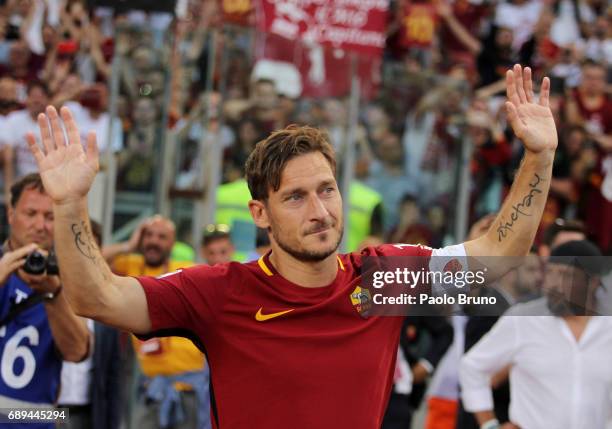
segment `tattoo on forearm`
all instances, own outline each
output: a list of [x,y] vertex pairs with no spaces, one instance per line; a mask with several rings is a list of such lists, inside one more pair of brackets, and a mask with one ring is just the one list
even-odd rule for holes
[[74,237],[74,242],[77,249],[80,253],[95,264],[99,268],[101,273],[105,280],[109,281],[110,279],[106,263],[101,256],[99,252],[98,247],[88,224],[89,223],[82,220],[80,224],[75,223],[70,226]]
[[72,224],[71,227],[77,249],[83,255],[87,258],[93,261],[95,260],[95,256],[94,249],[96,249],[92,247],[93,242],[91,241],[88,227],[83,220],[80,225],[76,224]]
[[534,181],[529,184],[530,189],[529,193],[524,196],[521,202],[511,207],[510,220],[509,222],[500,221],[499,227],[497,228],[498,236],[498,241],[500,242],[506,237],[508,233],[513,231],[513,226],[520,216],[531,216],[531,214],[526,212],[524,209],[529,208],[535,195],[542,193],[542,190],[538,188],[538,186],[542,180],[536,172]]

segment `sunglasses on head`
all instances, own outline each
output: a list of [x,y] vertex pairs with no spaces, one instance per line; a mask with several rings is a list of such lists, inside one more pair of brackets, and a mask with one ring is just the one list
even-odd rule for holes
[[226,224],[208,224],[204,229],[204,236],[208,236],[221,233],[229,233],[230,231],[230,227]]

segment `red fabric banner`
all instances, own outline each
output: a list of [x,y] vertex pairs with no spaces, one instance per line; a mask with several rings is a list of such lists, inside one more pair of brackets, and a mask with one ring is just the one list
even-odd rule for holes
[[389,0],[260,0],[262,6],[258,12],[258,26],[260,30],[275,34],[291,40],[300,39],[308,43],[315,43],[324,46],[359,52],[363,54],[380,56],[385,44],[385,28],[386,27]]
[[[300,95],[304,97],[339,97],[348,96],[350,92],[351,53],[340,49],[325,48],[320,45],[306,43],[299,40],[291,40],[272,34],[260,34],[257,38],[256,55],[259,61],[268,61],[267,71],[263,72],[264,76],[283,83],[295,82],[295,77],[299,76]],[[373,97],[381,81],[380,71],[381,67],[381,58],[356,55],[357,71],[361,85],[361,96],[366,99]],[[282,88],[276,88],[283,92]]]

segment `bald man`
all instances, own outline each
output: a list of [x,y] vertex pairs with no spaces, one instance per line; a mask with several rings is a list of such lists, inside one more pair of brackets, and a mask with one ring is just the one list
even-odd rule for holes
[[[156,215],[152,217],[145,219],[134,231],[128,241],[105,246],[102,250],[102,254],[113,270],[123,271],[128,268],[124,265],[144,265],[143,269],[149,270],[150,269],[157,270],[164,267],[169,264],[171,251],[175,241],[175,224],[170,220],[160,215]],[[125,257],[130,255],[130,259]],[[114,266],[119,263],[119,267]],[[157,275],[166,273],[166,271]]]
[[[144,376],[140,383],[138,403],[133,414],[133,427],[184,429],[210,428],[209,409],[208,375],[203,354],[187,338],[175,337],[153,338],[144,342],[133,336],[134,349]],[[184,268],[193,264],[170,260],[171,251],[175,242],[175,226],[172,220],[157,215],[144,221],[134,232],[128,241],[103,248],[102,252],[115,274],[127,276],[158,276]],[[177,407],[182,407],[184,419],[179,419],[179,415],[176,411]],[[170,408],[166,401],[176,401]],[[160,409],[173,411],[160,413]]]

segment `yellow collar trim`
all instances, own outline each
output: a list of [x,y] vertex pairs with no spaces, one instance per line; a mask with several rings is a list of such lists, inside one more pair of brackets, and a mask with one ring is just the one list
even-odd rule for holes
[[264,273],[269,276],[273,276],[273,274],[271,270],[267,267],[264,261],[264,255],[262,255],[258,260],[258,264]]
[[[264,255],[262,255],[258,260],[258,264],[259,266],[265,274],[269,276],[273,276],[273,272],[269,269],[265,263],[264,259]],[[340,269],[345,272],[345,268],[339,256],[337,256],[337,259]]]

